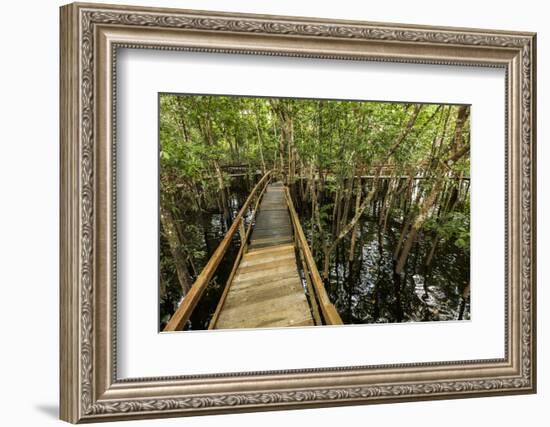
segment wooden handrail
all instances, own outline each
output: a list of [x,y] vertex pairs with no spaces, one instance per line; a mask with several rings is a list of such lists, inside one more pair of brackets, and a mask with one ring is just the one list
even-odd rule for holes
[[268,171],[255,186],[240,210],[226,234],[193,284],[163,330],[164,332],[181,330],[189,319],[193,311],[208,285],[224,256],[235,233],[238,231],[248,207],[252,201],[254,195],[262,185],[267,185],[272,171]]
[[327,293],[308,244],[292,200],[288,187],[285,186],[285,195],[289,209],[292,222],[295,234],[295,238],[300,250],[303,255],[307,269],[304,273],[310,275],[315,294],[311,298],[316,298],[319,304],[326,325],[342,325],[343,322],[335,307],[330,300]]

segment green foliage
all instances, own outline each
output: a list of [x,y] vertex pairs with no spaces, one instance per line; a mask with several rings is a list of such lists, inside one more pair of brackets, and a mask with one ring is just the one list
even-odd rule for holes
[[[253,98],[218,96],[190,96],[162,95],[160,104],[161,110],[160,138],[161,142],[161,171],[174,171],[180,178],[198,179],[211,169],[211,161],[217,161],[222,164],[247,163],[261,167],[260,151],[269,165],[273,165],[278,152],[284,124],[281,120],[291,123],[293,134],[293,143],[301,160],[307,165],[312,163],[320,170],[329,170],[343,176],[350,176],[354,167],[371,167],[381,161],[402,132],[414,109],[412,104],[323,100]],[[416,166],[430,158],[435,139],[445,119],[455,120],[457,107],[451,106],[423,105],[406,143],[400,145],[391,158],[391,163],[401,170]],[[458,171],[470,169],[467,159],[452,167]],[[447,146],[451,143],[452,132],[448,132],[440,145]]]
[[452,211],[439,218],[432,218],[427,221],[425,225],[426,229],[437,233],[443,240],[451,242],[460,249],[469,253],[470,249],[470,218],[469,211],[464,212],[460,211]]

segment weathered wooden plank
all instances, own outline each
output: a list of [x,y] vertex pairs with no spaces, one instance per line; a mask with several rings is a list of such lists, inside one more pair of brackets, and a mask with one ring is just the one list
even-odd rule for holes
[[293,239],[292,236],[272,236],[270,237],[266,237],[253,240],[250,245],[253,249],[260,246],[265,247],[278,245],[283,244],[292,243]]
[[278,229],[287,229],[292,230],[290,222],[279,222],[275,220],[271,222],[264,224],[256,224],[254,231],[255,230],[256,231],[256,235],[266,231],[274,231]]
[[282,267],[275,268],[265,272],[259,271],[236,276],[233,282],[236,283],[248,283],[256,281],[262,282],[268,280],[274,280],[278,278],[282,279],[285,278],[292,277],[292,275],[299,277],[295,266],[280,266]]
[[274,225],[278,226],[279,225],[287,225],[285,224],[291,225],[290,218],[289,220],[288,215],[282,215],[285,213],[279,213],[279,211],[270,211],[273,213],[269,215],[269,219],[267,216],[257,220],[255,224],[255,229],[260,229],[268,227],[272,227]]
[[268,225],[274,221],[283,221],[289,223],[290,223],[287,212],[283,211],[274,210],[270,211],[269,210],[269,215],[263,216],[260,218],[256,220],[255,228],[256,227],[260,227],[263,220],[267,226]]
[[275,300],[276,299],[291,295],[302,295],[296,292],[296,281],[294,278],[282,281],[274,285],[263,287],[262,292],[257,292],[256,289],[250,287],[244,290],[238,290],[226,299],[225,310],[226,310],[236,307],[243,307],[252,303],[256,303]]
[[288,251],[280,251],[275,253],[271,252],[266,252],[259,256],[253,256],[243,257],[240,265],[243,267],[253,266],[256,265],[263,264],[289,258],[292,259],[294,258],[294,253],[293,249]]
[[269,319],[269,321],[263,322],[258,323],[255,327],[259,328],[266,327],[274,328],[277,327],[290,327],[311,326],[315,326],[310,316],[304,316],[304,319],[292,319],[290,323],[287,319]]
[[273,247],[257,249],[251,249],[244,255],[244,259],[250,259],[258,256],[262,256],[267,253],[274,254],[281,252],[287,251],[294,250],[294,244],[287,244],[285,245],[278,245]]
[[[266,243],[268,240],[278,238],[283,238],[292,237],[291,231],[289,230],[277,230],[274,235],[260,236],[262,235],[253,235],[251,239],[251,243],[257,243],[259,244]],[[273,243],[274,245],[279,243]]]
[[[265,243],[261,244],[257,244],[253,246],[253,249],[258,249],[262,248],[271,247],[272,243]],[[283,239],[285,240],[281,240],[278,244],[283,244],[292,243],[292,239]]]
[[254,239],[256,235],[261,233],[261,232],[266,230],[279,231],[283,229],[284,230],[292,230],[291,225],[290,223],[277,222],[276,220],[272,221],[270,219],[270,221],[264,224],[257,224],[252,235],[252,239]]
[[294,323],[293,319],[302,319],[306,317],[305,313],[310,313],[304,293],[296,293],[289,294],[280,297],[262,301],[245,303],[223,310],[218,320],[218,328],[222,328],[232,324],[239,324],[243,327],[253,327],[260,323],[265,325],[267,319],[287,319],[288,324]]
[[257,288],[265,286],[273,282],[277,282],[278,283],[287,279],[296,279],[296,274],[290,270],[284,273],[276,275],[272,275],[261,278],[255,278],[248,280],[241,280],[237,282],[235,280],[231,289],[242,289],[246,287],[257,287]]
[[255,230],[254,238],[252,240],[256,240],[265,238],[270,237],[275,237],[292,236],[292,230],[290,225],[284,225],[278,226],[274,225],[275,228],[270,229],[266,228],[265,229]]
[[253,240],[249,247],[253,249],[268,247],[275,245],[290,243],[294,240],[291,236],[280,236],[282,237],[265,238],[263,239]]
[[269,281],[261,281],[245,283],[241,282],[241,283],[235,285],[232,289],[231,298],[235,298],[246,297],[247,294],[251,292],[256,292],[260,288],[264,289],[268,291],[273,288],[281,287],[285,289],[289,287],[297,288],[296,284],[299,280],[296,276],[292,275],[291,277],[290,275],[286,278],[278,278],[277,280]]
[[301,319],[297,318],[290,319],[282,317],[277,317],[275,315],[267,319],[263,319],[253,323],[249,322],[245,319],[239,323],[236,322],[219,329],[244,329],[269,328],[292,327],[314,326],[311,318],[305,317]]
[[239,274],[244,274],[254,272],[266,272],[271,269],[280,267],[285,266],[292,265],[295,261],[295,257],[290,254],[286,257],[279,257],[274,259],[266,260],[260,260],[263,262],[257,262],[253,264],[249,264],[245,265],[242,262],[239,270]]

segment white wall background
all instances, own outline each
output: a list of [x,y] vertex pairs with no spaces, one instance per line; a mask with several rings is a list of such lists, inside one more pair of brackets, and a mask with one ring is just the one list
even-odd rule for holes
[[[3,425],[47,426],[62,424],[57,419],[58,384],[58,106],[58,7],[62,3],[56,0],[11,2],[3,4],[1,25],[0,104],[0,312],[1,319],[0,382],[0,417]],[[205,426],[231,425],[248,426],[310,425],[323,426],[349,424],[428,426],[442,424],[449,426],[478,425],[489,422],[503,427],[520,425],[539,426],[547,425],[550,379],[547,368],[550,352],[550,342],[546,335],[550,320],[546,305],[550,296],[545,284],[549,281],[550,269],[544,259],[550,255],[550,244],[542,238],[549,235],[550,195],[546,190],[550,177],[549,167],[550,152],[545,144],[550,127],[542,118],[550,116],[550,101],[546,76],[550,75],[550,34],[544,2],[534,0],[512,1],[505,0],[495,1],[463,0],[455,2],[390,0],[382,2],[288,0],[257,1],[237,0],[171,0],[153,1],[132,0],[133,4],[200,9],[393,22],[534,31],[538,32],[538,141],[538,193],[538,244],[539,260],[538,283],[539,319],[538,323],[539,391],[538,395],[483,398],[383,405],[271,412],[152,421],[127,422],[123,426],[170,425]]]

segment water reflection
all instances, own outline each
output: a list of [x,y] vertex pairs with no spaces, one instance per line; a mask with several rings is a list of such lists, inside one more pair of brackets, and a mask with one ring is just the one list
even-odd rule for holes
[[[332,256],[329,279],[326,285],[329,295],[346,324],[384,323],[415,321],[437,321],[469,319],[470,313],[469,299],[464,301],[462,294],[469,281],[469,256],[451,243],[442,240],[438,241],[436,253],[428,269],[423,263],[432,247],[432,238],[419,234],[414,248],[404,271],[400,276],[394,273],[394,251],[402,224],[394,221],[387,227],[386,234],[381,232],[378,219],[373,217],[363,217],[359,223],[356,252],[353,260],[349,260],[349,240],[343,240]],[[307,215],[301,215],[304,230],[311,230]],[[322,252],[318,249],[315,253],[317,265],[322,265],[323,259]]]

